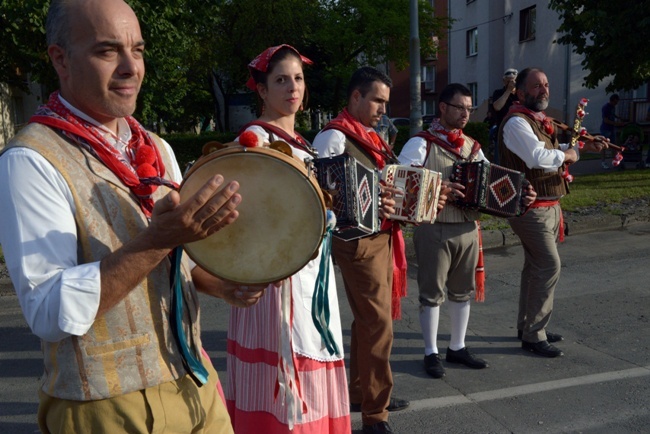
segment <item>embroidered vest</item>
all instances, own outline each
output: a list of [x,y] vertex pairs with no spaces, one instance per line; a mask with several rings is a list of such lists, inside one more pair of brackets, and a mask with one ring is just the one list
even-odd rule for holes
[[[442,174],[441,179],[448,180],[452,174],[453,166],[459,159],[459,157],[432,142],[427,144],[428,151],[424,167],[430,170],[436,171]],[[450,203],[443,208],[436,218],[436,222],[443,223],[459,223],[479,220],[480,214],[478,211],[461,209]],[[460,153],[464,157],[462,161],[474,161],[475,157],[470,156],[475,142],[471,137],[463,134],[465,141]]]
[[[506,147],[503,138],[503,127],[500,127],[498,135],[498,142],[500,158],[500,164],[506,167],[525,173],[526,178],[529,180],[540,198],[546,197],[557,198],[566,195],[569,191],[567,182],[563,179],[561,175],[563,167],[558,168],[556,172],[548,172],[542,169],[531,169],[526,165],[524,161]],[[540,141],[544,142],[546,149],[559,149],[559,144],[555,135],[550,135],[542,129],[540,125],[522,113],[513,113],[505,117],[502,126],[513,116],[518,116],[525,120],[529,124]]]
[[[95,319],[93,325],[85,335],[68,337],[58,342],[42,342],[45,370],[42,389],[48,395],[64,399],[83,401],[103,399],[147,388],[179,378],[186,373],[170,327],[169,318],[171,290],[169,280],[170,261],[166,258],[151,273],[122,300],[107,312]],[[148,222],[130,191],[110,170],[84,150],[74,145],[48,127],[38,124],[30,124],[18,133],[7,147],[26,147],[38,152],[60,172],[71,190],[76,208],[75,218],[78,234],[78,264],[98,261],[119,248],[147,227]],[[182,275],[185,309],[183,321],[187,336],[192,338],[197,348],[201,348],[198,297],[189,277],[190,271],[187,260],[183,260]],[[166,167],[171,167],[172,163],[159,138],[152,135],[159,148]],[[160,186],[154,194],[154,201],[169,193],[168,187]]]

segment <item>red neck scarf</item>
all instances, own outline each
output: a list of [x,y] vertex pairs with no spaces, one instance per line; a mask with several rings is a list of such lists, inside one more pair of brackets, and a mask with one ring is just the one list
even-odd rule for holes
[[539,123],[543,128],[545,132],[549,135],[553,134],[555,130],[551,119],[547,117],[543,111],[539,112],[532,111],[516,100],[509,109],[509,113],[522,113]]
[[431,131],[439,134],[446,137],[448,143],[459,151],[463,146],[465,142],[463,135],[463,131],[460,129],[448,130],[444,127],[436,120],[434,120],[431,125],[430,128]]
[[[461,160],[465,160],[470,161],[477,155],[481,147],[480,143],[474,139],[470,153],[467,157],[463,157],[462,153],[462,149],[465,144],[465,137],[461,129],[450,131],[445,129],[435,119],[428,130],[417,133],[416,136],[425,139],[427,143],[427,154],[426,158],[428,159],[429,151],[431,143],[434,143]],[[451,142],[455,139],[456,143]]]
[[336,129],[340,131],[350,138],[372,157],[376,164],[377,168],[381,170],[387,164],[397,161],[397,158],[389,146],[376,132],[368,130],[344,108],[342,112],[328,123],[323,130]]
[[67,137],[75,143],[89,152],[111,170],[136,197],[141,209],[146,216],[150,218],[154,203],[152,196],[160,184],[172,188],[179,188],[176,184],[168,180],[164,179],[165,169],[159,150],[149,135],[139,123],[132,117],[124,117],[130,128],[132,136],[127,146],[128,162],[124,157],[115,147],[110,144],[102,134],[98,127],[75,115],[61,102],[58,91],[51,94],[47,104],[39,107],[35,115],[30,118],[30,123],[40,123],[61,131]]

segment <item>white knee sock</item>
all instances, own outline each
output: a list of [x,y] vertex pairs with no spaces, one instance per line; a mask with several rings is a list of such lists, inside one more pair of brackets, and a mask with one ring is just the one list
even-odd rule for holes
[[437,337],[440,312],[440,307],[420,306],[420,310],[419,317],[424,341],[425,347],[425,355],[438,354],[437,341]]
[[459,303],[448,301],[451,326],[451,332],[449,348],[452,350],[457,351],[465,347],[465,339],[470,313],[470,301]]

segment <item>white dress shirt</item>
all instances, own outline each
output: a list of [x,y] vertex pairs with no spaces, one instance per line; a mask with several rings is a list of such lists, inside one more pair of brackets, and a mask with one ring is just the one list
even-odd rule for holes
[[[70,189],[61,174],[43,157],[33,150],[24,148],[13,148],[6,151],[0,158],[0,240],[9,272],[25,317],[33,333],[46,341],[57,342],[71,335],[83,335],[89,330],[95,320],[101,293],[99,262],[77,264],[77,231],[74,217],[76,210]],[[108,141],[123,153],[131,137],[131,131],[125,119],[119,119],[117,135],[74,108],[61,98],[62,102],[76,115],[98,126]],[[171,148],[165,141],[164,145],[174,161],[173,167],[167,169],[174,180],[180,183],[182,176]]]
[[560,149],[556,149],[550,150],[545,148],[544,142],[540,141],[527,121],[517,116],[513,116],[507,121],[503,127],[503,136],[504,142],[507,148],[524,161],[528,168],[533,169],[542,169],[548,172],[556,172],[560,166],[564,163],[564,150],[568,150],[569,144],[560,144]]

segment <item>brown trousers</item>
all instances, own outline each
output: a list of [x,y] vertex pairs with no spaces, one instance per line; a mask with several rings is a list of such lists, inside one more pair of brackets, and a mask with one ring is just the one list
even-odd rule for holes
[[152,433],[205,434],[233,434],[233,429],[225,405],[217,390],[218,376],[210,361],[204,360],[204,365],[209,373],[208,383],[199,388],[190,376],[186,375],[176,380],[142,390],[111,398],[93,401],[73,401],[55,398],[40,391],[40,404],[38,412],[39,427],[43,433],[63,434],[80,433],[107,434],[123,433],[136,434]]
[[523,341],[535,343],[547,339],[545,329],[550,320],[553,309],[554,295],[555,288],[559,280],[561,268],[561,263],[557,247],[560,225],[561,209],[559,205],[549,207],[531,208],[524,215],[508,220],[516,235],[520,238],[524,251],[524,265],[521,275],[519,309],[517,324],[518,330],[523,330]]
[[382,232],[371,236],[351,241],[343,241],[335,237],[333,243],[333,254],[342,274],[348,299],[354,318],[351,328],[350,377],[349,393],[351,403],[361,403],[363,424],[371,424],[388,420],[388,406],[393,386],[393,381],[389,361],[393,339],[391,311],[392,271],[392,254],[390,233]]

